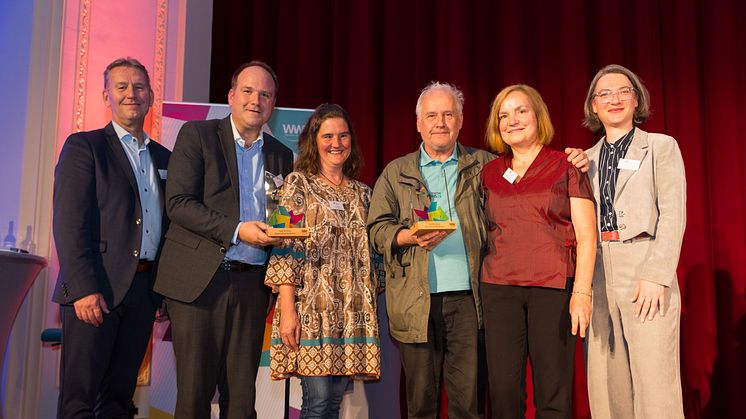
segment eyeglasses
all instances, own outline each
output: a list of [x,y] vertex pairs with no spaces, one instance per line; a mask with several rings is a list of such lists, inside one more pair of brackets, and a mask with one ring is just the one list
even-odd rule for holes
[[636,92],[633,87],[624,87],[614,92],[607,89],[599,91],[598,93],[594,94],[594,97],[598,99],[601,104],[608,104],[612,102],[615,95],[619,101],[628,101],[634,98]]

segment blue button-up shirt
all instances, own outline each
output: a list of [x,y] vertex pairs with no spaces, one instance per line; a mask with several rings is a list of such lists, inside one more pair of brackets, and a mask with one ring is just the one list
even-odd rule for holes
[[444,162],[432,159],[425,151],[423,143],[420,148],[420,170],[431,198],[431,202],[436,202],[456,225],[456,230],[451,233],[429,253],[428,262],[428,280],[431,293],[470,290],[471,288],[469,268],[463,235],[455,205],[455,195],[457,184],[458,170],[458,163],[457,148],[455,147],[450,158]]
[[118,136],[132,168],[137,185],[140,199],[142,218],[142,233],[139,254],[139,258],[154,261],[157,252],[161,236],[163,206],[160,199],[158,174],[152,160],[147,146],[151,140],[143,131],[144,138],[141,146],[137,139],[115,122],[111,121],[115,131]]
[[[264,162],[262,149],[263,145],[263,132],[252,144],[248,145],[238,132],[231,116],[231,125],[235,143],[239,178],[240,222],[251,221],[266,222],[265,211],[266,203]],[[226,254],[226,259],[256,265],[263,265],[267,258],[267,253],[264,247],[256,246],[240,241],[237,236],[241,223],[239,223],[235,230],[233,239],[234,245],[229,248]]]

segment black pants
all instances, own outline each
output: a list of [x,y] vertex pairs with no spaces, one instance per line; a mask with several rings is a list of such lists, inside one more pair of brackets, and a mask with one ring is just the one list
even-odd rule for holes
[[61,305],[62,335],[62,346],[60,370],[60,392],[58,402],[58,417],[66,419],[81,418],[129,418],[138,372],[150,338],[158,299],[150,289],[150,273],[136,273],[132,284],[121,304],[103,316],[103,324],[96,327],[79,320],[72,305]]
[[399,347],[406,383],[408,418],[438,418],[440,410],[441,376],[446,387],[448,398],[448,417],[452,419],[479,417],[477,406],[478,348],[478,324],[473,296],[472,291],[432,294],[428,326],[428,341],[424,343],[400,343]]
[[211,402],[217,386],[219,393],[220,418],[256,418],[255,403],[255,382],[260,360],[270,291],[263,283],[265,268],[258,266],[244,272],[229,272],[219,269],[203,293],[193,303],[186,303],[166,298],[167,307],[172,325],[172,338],[176,361],[177,395],[175,417],[181,419],[210,417]]
[[572,412],[571,403],[576,339],[570,332],[571,323],[568,309],[573,280],[569,277],[566,289],[498,285],[481,283],[480,288],[483,308],[489,384],[490,405],[493,418],[524,418],[526,407],[525,375],[527,354],[531,362],[537,419],[550,418],[571,418]]

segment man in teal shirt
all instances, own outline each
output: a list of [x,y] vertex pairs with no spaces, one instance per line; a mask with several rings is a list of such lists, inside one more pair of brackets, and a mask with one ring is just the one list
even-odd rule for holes
[[440,243],[429,252],[428,263],[428,282],[431,294],[458,291],[467,291],[471,290],[470,278],[463,232],[456,208],[454,196],[457,185],[457,175],[458,158],[457,147],[453,147],[452,154],[443,161],[430,157],[423,142],[420,148],[420,169],[426,188],[429,192],[431,201],[436,203],[447,215],[450,220],[456,223],[457,229],[444,237]]
[[[482,247],[486,237],[486,229],[482,221],[479,188],[479,175],[483,164],[495,157],[485,151],[464,147],[456,142],[462,125],[463,93],[450,84],[433,82],[422,91],[416,107],[417,126],[424,142],[419,150],[391,162],[376,183],[371,201],[368,223],[372,243],[376,251],[384,255],[387,274],[387,307],[391,335],[398,341],[406,382],[408,418],[436,418],[440,410],[441,376],[448,392],[448,406],[449,418],[475,418],[480,416],[477,405],[477,363],[478,334],[481,327],[478,286]],[[414,221],[413,209],[422,209],[435,202],[457,226],[454,232],[436,231],[413,237],[409,228]]]

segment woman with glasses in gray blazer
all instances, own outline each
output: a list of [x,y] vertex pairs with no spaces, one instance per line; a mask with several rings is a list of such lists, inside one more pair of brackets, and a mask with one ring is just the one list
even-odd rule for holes
[[686,221],[686,187],[684,166],[680,150],[674,138],[663,134],[648,133],[637,127],[648,119],[650,106],[649,94],[639,77],[627,68],[609,64],[598,72],[591,83],[585,103],[585,126],[603,137],[587,152],[591,162],[589,173],[597,206],[599,242],[593,281],[593,310],[588,341],[588,386],[592,417],[605,418],[683,418],[679,346],[681,301],[676,272]]

